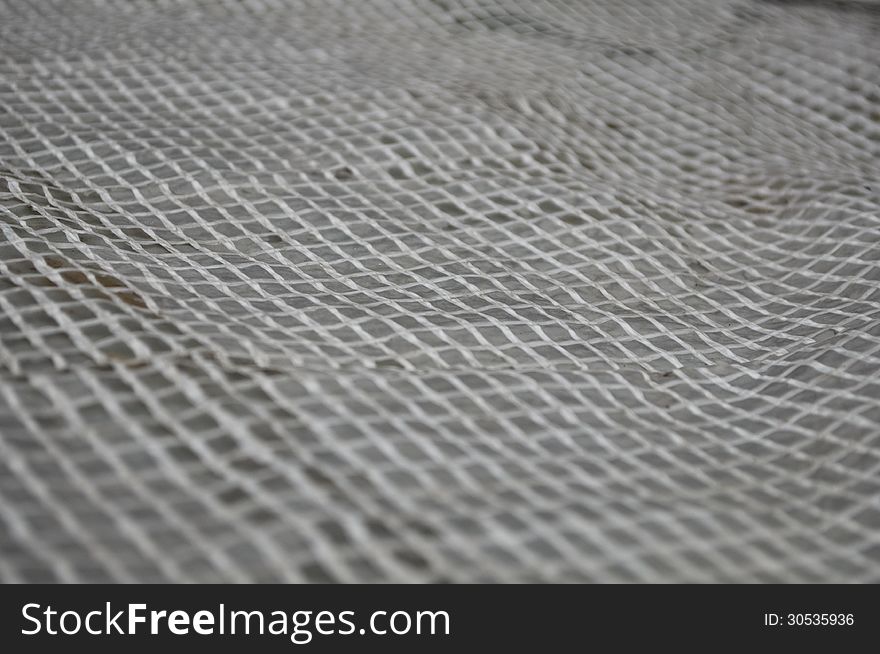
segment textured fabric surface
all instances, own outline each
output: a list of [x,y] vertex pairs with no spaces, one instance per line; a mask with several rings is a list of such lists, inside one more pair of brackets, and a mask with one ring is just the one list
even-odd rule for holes
[[141,1],[22,0],[0,4],[0,581],[880,581],[880,4],[869,2],[479,0]]

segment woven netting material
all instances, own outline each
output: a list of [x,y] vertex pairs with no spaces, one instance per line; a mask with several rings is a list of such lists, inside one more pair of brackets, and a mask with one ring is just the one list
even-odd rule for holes
[[880,581],[880,5],[874,2],[385,0],[100,2],[23,0],[0,5],[0,579],[8,581]]

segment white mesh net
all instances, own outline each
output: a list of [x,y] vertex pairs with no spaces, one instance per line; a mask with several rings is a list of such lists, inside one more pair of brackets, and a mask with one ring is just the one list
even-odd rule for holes
[[0,4],[0,575],[3,581],[880,581],[880,4],[869,2],[451,0],[122,2],[24,0]]

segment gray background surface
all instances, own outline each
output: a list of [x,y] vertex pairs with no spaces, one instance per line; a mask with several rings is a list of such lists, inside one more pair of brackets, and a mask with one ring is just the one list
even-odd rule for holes
[[27,2],[0,2],[0,581],[880,581],[880,10],[875,2],[618,2],[452,0],[267,2]]

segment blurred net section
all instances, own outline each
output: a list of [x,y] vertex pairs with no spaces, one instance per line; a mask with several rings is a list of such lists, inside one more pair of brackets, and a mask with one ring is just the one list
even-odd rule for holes
[[392,0],[90,2],[0,2],[0,581],[880,581],[880,6],[875,2]]

